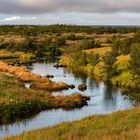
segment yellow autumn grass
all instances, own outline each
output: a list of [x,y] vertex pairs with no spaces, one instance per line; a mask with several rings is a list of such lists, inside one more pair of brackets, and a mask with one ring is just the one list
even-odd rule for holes
[[24,67],[10,66],[5,63],[1,61],[0,62],[0,71],[8,72],[8,73],[13,75],[19,79],[20,80],[24,82],[32,82],[34,86],[33,86],[34,88],[50,90],[57,90],[66,89],[67,87],[68,86],[64,83],[60,82],[61,83],[56,83],[51,81],[46,77],[41,77],[40,75],[32,73]]
[[31,53],[27,53],[16,51],[18,52],[12,52],[4,50],[1,50],[0,53],[0,59],[7,59],[18,58],[24,60],[28,60],[26,59],[30,60],[32,58],[36,58],[34,57],[36,56]]
[[15,52],[15,53],[7,51],[2,50],[1,52],[0,50],[0,59],[13,58],[18,58],[25,53],[21,52]]
[[103,43],[100,45],[103,47],[112,47],[112,45],[111,44]]
[[117,59],[116,63],[118,66],[119,70],[124,70],[128,68],[129,60],[130,62],[131,58],[130,55],[121,55],[117,57]]
[[111,51],[111,47],[101,47],[103,48],[98,48],[90,49],[86,50],[87,55],[88,54],[92,54],[92,53],[96,54],[103,55],[107,52],[110,52]]
[[78,121],[67,123],[63,123],[59,125],[56,126],[38,130],[26,133],[24,133],[19,136],[14,137],[10,138],[6,138],[5,140],[67,140],[116,140],[139,140],[140,138],[140,116],[139,118],[140,112],[140,107],[136,107],[136,108],[123,111],[116,112],[108,115],[97,115],[86,118],[80,121]]

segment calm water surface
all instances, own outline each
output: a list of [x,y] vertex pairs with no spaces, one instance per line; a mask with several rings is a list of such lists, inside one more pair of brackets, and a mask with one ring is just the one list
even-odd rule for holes
[[85,92],[80,92],[84,95],[87,95],[91,97],[91,99],[88,103],[88,106],[84,106],[83,108],[79,109],[70,110],[68,111],[61,109],[54,110],[44,111],[33,117],[29,119],[24,120],[20,122],[12,124],[5,126],[6,125],[0,126],[0,138],[2,138],[6,136],[16,135],[21,133],[24,132],[36,129],[43,128],[50,126],[55,125],[62,122],[78,120],[91,115],[98,114],[105,114],[113,112],[120,110],[122,110],[133,107],[132,103],[124,97],[121,93],[119,89],[112,89],[112,87],[108,85],[106,85],[102,82],[96,82],[94,79],[81,76],[77,76],[69,72],[65,69],[61,68],[57,69],[53,67],[54,63],[47,63],[43,62],[45,63],[35,63],[28,67],[30,68],[33,73],[36,73],[41,75],[44,76],[48,74],[51,74],[55,76],[52,80],[57,82],[60,81],[64,82],[68,84],[73,84],[77,87],[76,88],[72,90],[72,89],[60,92],[52,93],[55,95],[61,94],[62,95],[67,95],[71,94],[75,92],[79,92],[78,85],[82,83],[83,83],[87,84],[88,88]]

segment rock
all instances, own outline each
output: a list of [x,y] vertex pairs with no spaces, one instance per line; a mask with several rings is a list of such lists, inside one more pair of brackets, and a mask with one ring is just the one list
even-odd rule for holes
[[75,85],[71,84],[73,85],[68,85],[70,89],[74,89],[75,87]]
[[62,68],[67,67],[67,65],[55,64],[54,67],[58,68]]
[[54,67],[58,68],[58,64],[56,64],[52,67]]
[[87,88],[86,84],[80,84],[78,87],[78,88],[80,91],[84,91],[88,89]]
[[54,75],[46,75],[47,78],[54,78]]
[[67,65],[60,65],[58,66],[62,68],[67,67]]

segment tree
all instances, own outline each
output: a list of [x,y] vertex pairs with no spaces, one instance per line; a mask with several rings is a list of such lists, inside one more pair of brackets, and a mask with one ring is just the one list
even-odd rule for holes
[[66,38],[69,40],[76,40],[76,35],[72,33]]
[[120,40],[116,40],[116,38],[113,42],[112,49],[112,53],[117,56],[120,55],[120,49],[122,44]]
[[113,54],[117,56],[122,54],[126,55],[130,53],[131,43],[132,45],[132,39],[127,39],[123,40],[115,40],[113,41],[112,50]]
[[21,43],[20,50],[20,51],[27,52],[32,52],[36,51],[35,41],[36,40],[31,38],[27,38]]
[[104,69],[105,67],[105,79],[106,81],[110,81],[112,77],[116,75],[116,72],[117,66],[114,64],[116,60],[116,56],[111,52],[107,52],[102,58],[103,58],[103,61],[105,65]]
[[101,46],[99,41],[91,40],[84,40],[81,44],[80,46],[83,50],[95,48],[100,48]]
[[87,58],[87,63],[91,64],[93,67],[99,62],[100,56],[99,54],[88,54],[86,60]]
[[61,46],[65,46],[66,44],[66,38],[64,37],[63,37],[56,39],[56,41],[57,45],[61,47]]
[[132,44],[132,40],[131,39],[128,39],[120,41],[123,43],[121,43],[120,52],[122,54],[126,54],[124,55],[130,54],[130,49]]
[[131,71],[131,72],[133,76],[133,80],[134,79],[136,85],[135,86],[140,89],[140,44],[134,44],[131,48],[131,59],[129,64]]

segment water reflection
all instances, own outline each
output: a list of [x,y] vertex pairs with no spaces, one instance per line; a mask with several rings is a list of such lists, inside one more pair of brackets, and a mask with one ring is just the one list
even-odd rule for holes
[[105,107],[109,107],[108,108],[111,106],[115,108],[114,109],[116,108],[117,100],[117,95],[119,91],[117,89],[113,89],[112,86],[113,85],[106,85],[104,89],[104,103]]

